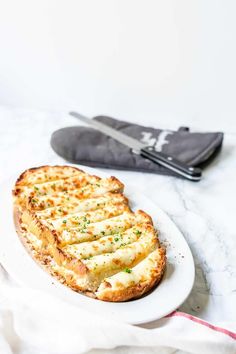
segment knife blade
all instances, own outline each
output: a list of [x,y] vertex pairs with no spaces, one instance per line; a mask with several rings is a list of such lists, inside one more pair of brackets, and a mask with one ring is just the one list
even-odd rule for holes
[[155,151],[154,147],[146,145],[136,139],[129,136],[103,123],[87,117],[83,115],[76,112],[69,112],[70,115],[78,119],[104,134],[109,136],[132,149],[136,153],[143,157],[148,159],[155,163],[160,165],[170,170],[180,176],[192,181],[198,181],[201,179],[202,173],[201,169],[193,166],[188,166],[184,164],[178,160],[164,153]]

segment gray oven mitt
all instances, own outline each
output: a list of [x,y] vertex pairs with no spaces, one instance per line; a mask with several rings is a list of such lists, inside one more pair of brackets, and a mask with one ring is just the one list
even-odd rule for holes
[[[60,129],[53,133],[51,139],[51,145],[54,151],[59,155],[70,162],[90,166],[116,169],[140,171],[169,175],[175,175],[174,173],[132,152],[131,149],[94,129],[82,126],[74,126]],[[191,133],[188,128],[182,127],[178,131],[162,130],[130,123],[105,116],[98,116],[93,118],[106,124],[142,142],[148,146],[154,146],[157,151],[161,151],[171,156],[176,158],[187,165],[203,167],[212,160],[212,159],[220,149],[223,139],[223,133]]]

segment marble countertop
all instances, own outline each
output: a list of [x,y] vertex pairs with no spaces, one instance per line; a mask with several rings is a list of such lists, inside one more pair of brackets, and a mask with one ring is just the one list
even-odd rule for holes
[[[106,172],[115,175],[125,183],[130,183],[165,210],[183,233],[193,253],[196,269],[196,276],[193,289],[187,301],[181,306],[181,310],[212,322],[216,321],[236,323],[236,234],[234,222],[236,209],[235,205],[236,185],[235,179],[236,173],[236,133],[226,133],[222,151],[209,167],[205,168],[203,181],[195,183],[176,178],[143,173],[111,170]],[[49,141],[51,133],[58,128],[79,123],[65,113],[30,111],[5,107],[0,107],[0,123],[1,138],[0,161],[0,181],[4,181],[12,174],[37,165],[47,164],[64,163],[63,159],[57,156],[50,147]],[[173,129],[181,125],[181,121],[173,121]],[[236,131],[236,122],[234,127],[228,127],[227,131]],[[214,129],[214,120],[212,120],[212,132]],[[157,126],[154,120],[152,126]],[[164,126],[164,120],[160,124]]]

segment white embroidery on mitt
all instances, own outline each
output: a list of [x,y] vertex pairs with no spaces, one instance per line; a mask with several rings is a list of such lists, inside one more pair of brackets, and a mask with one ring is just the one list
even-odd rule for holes
[[169,144],[169,141],[166,139],[168,135],[172,135],[173,133],[172,131],[164,130],[156,137],[158,138],[154,138],[150,132],[142,132],[140,133],[144,136],[141,139],[141,141],[149,146],[153,146],[154,147],[156,151],[162,151],[162,149],[163,145],[168,144]]

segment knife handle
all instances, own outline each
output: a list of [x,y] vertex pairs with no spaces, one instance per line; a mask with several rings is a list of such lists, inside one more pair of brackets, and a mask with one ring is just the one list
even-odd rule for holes
[[201,180],[202,172],[200,168],[188,166],[184,164],[176,159],[168,155],[161,152],[157,152],[153,147],[146,147],[141,149],[140,155],[152,161],[153,162],[158,164],[174,172],[179,175],[192,181],[197,181]]

